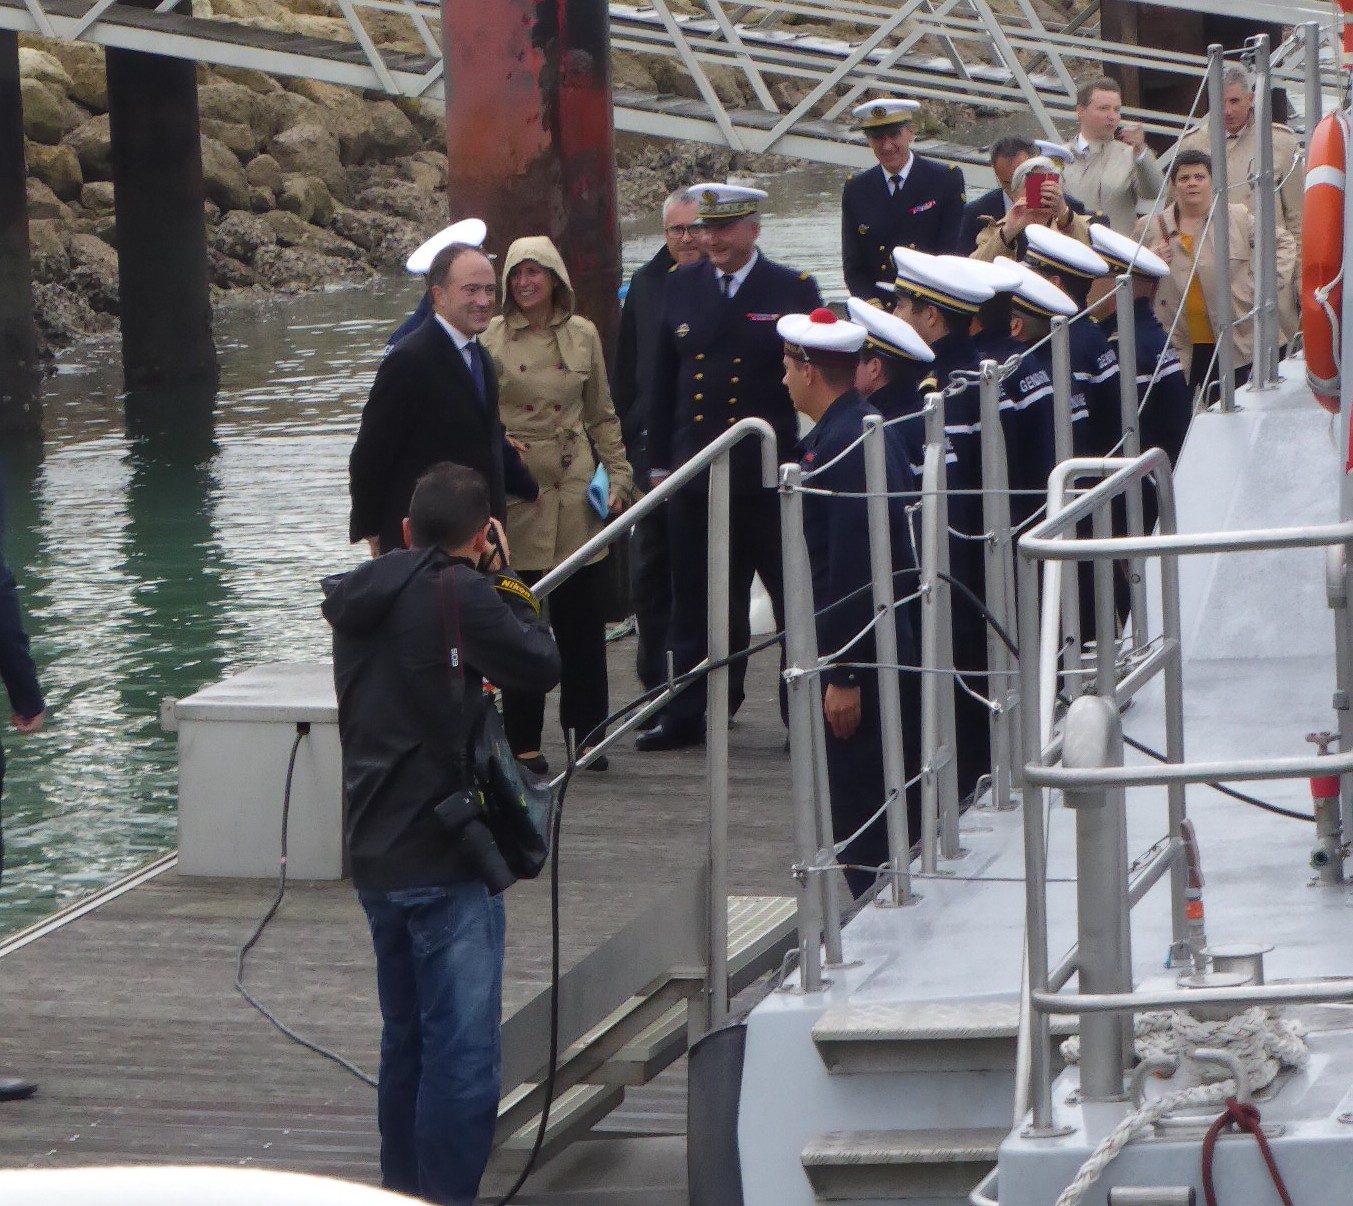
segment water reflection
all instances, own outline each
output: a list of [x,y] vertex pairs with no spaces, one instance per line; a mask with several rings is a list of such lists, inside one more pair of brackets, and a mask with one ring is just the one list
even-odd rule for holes
[[[214,400],[203,394],[122,397],[116,337],[83,345],[66,354],[45,393],[46,449],[2,449],[8,507],[7,555],[16,574],[50,711],[50,727],[33,738],[8,738],[5,818],[10,860],[0,892],[0,933],[13,930],[147,862],[174,845],[175,746],[159,728],[159,702],[263,661],[326,659],[330,637],[318,611],[318,579],[362,559],[363,551],[347,543],[347,457],[384,340],[419,299],[417,282],[394,279],[365,288],[276,301],[231,303],[217,310],[216,332],[223,375]],[[815,272],[826,291],[840,286],[836,205],[842,173],[809,172],[774,180],[761,244],[773,258]],[[625,225],[625,274],[654,254],[660,238],[658,214]]]

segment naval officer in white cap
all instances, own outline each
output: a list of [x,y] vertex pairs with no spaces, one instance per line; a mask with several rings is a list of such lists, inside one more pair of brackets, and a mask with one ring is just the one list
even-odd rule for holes
[[[918,387],[934,360],[934,354],[925,342],[906,321],[858,298],[848,298],[847,309],[851,321],[864,328],[868,334],[860,351],[855,380],[856,391],[887,420],[897,420],[889,428],[900,440],[910,468],[918,480],[923,469],[925,441],[922,396]],[[952,467],[958,460],[946,438],[948,464]]]
[[918,101],[887,97],[856,105],[851,112],[879,164],[849,178],[842,192],[842,243],[844,276],[849,293],[865,300],[877,297],[876,283],[892,274],[891,250],[898,245],[932,253],[947,253],[956,250],[965,201],[965,184],[961,169],[919,156],[911,150]]
[[[867,585],[871,579],[867,509],[863,448],[857,443],[865,416],[879,413],[853,388],[859,352],[868,336],[865,327],[837,319],[830,310],[817,309],[808,314],[786,314],[776,325],[783,342],[783,379],[796,408],[815,424],[799,446],[799,460],[806,473],[821,468],[810,480],[815,492],[804,497],[804,535],[810,561],[819,653],[824,656],[849,644],[874,619]],[[839,841],[853,833],[877,810],[884,798],[882,751],[876,673],[866,665],[876,660],[872,631],[821,672],[822,701],[834,837]],[[888,861],[886,823],[881,817],[842,852],[846,881],[856,898],[875,883],[873,870]],[[909,540],[904,498],[889,498],[893,569],[898,574],[895,595],[909,594],[915,560]],[[903,688],[903,745],[909,779],[919,769],[919,692]],[[890,435],[885,438],[888,490],[895,493],[916,488],[900,446]],[[899,656],[905,664],[915,653],[915,643],[908,608],[895,609]],[[910,833],[918,834],[920,796],[913,790],[908,801]]]
[[[1182,363],[1154,311],[1153,300],[1158,281],[1169,273],[1169,265],[1151,250],[1138,244],[1136,239],[1102,226],[1091,230],[1093,248],[1106,261],[1114,274],[1130,273],[1133,291],[1134,343],[1136,354],[1136,381],[1139,404],[1139,437],[1141,449],[1157,447],[1165,451],[1174,466],[1192,419],[1192,401]],[[1099,316],[1099,323],[1116,349],[1120,335],[1113,301],[1106,301],[1107,311]],[[1151,531],[1158,513],[1154,490],[1144,492],[1145,531]]]
[[[1119,442],[1122,432],[1117,355],[1100,325],[1087,315],[1074,319],[1068,327],[1073,384],[1084,392],[1089,420],[1074,427],[1076,456],[1106,456]],[[1044,227],[1031,227],[1026,231],[1028,242],[1024,263],[1070,296],[1080,312],[1086,309],[1092,284],[1109,271],[1106,261],[1086,244]]]
[[[783,380],[782,344],[774,325],[786,311],[809,312],[822,303],[814,278],[771,261],[756,248],[763,190],[724,183],[692,185],[704,259],[670,273],[655,350],[648,430],[650,477],[655,485],[741,419],[755,416],[767,420],[776,432],[780,462],[789,458],[797,436],[797,419]],[[749,606],[752,577],[758,574],[771,597],[777,624],[782,625],[783,597],[778,494],[761,485],[759,445],[745,440],[732,453],[730,648],[735,652],[747,647],[750,637]],[[703,661],[706,649],[706,559],[708,539],[706,489],[702,479],[676,495],[667,506],[674,594],[668,643],[678,675]],[[698,745],[704,738],[705,688],[701,679],[664,708],[657,726],[637,739],[635,747],[646,752]],[[739,660],[730,670],[730,706],[735,710],[742,700],[746,660]]]
[[[971,330],[980,310],[996,296],[990,268],[960,257],[932,256],[898,247],[894,252],[896,276],[892,284],[896,314],[908,322],[928,343],[935,357],[930,374],[919,384],[921,393],[947,389],[955,375],[975,374],[982,359]],[[985,585],[981,546],[975,539],[984,531],[982,501],[976,491],[982,487],[980,393],[974,376],[967,376],[968,388],[945,399],[945,432],[957,460],[948,473],[948,486],[954,493],[949,500],[950,527],[962,535],[951,540],[950,559],[953,574],[980,598]],[[957,755],[958,788],[961,798],[974,790],[980,777],[990,770],[987,713],[962,691],[956,697],[959,744]],[[955,612],[955,660],[958,667],[981,671],[985,667],[986,631],[976,610],[960,606]]]
[[[1012,523],[1019,527],[1037,511],[1046,497],[1048,477],[1056,463],[1051,349],[1047,340],[1052,316],[1070,317],[1076,313],[1076,304],[1064,291],[1024,265],[1017,265],[1022,275],[1012,297],[1011,333],[1024,350],[1018,369],[1004,381],[1001,417],[1006,442],[1009,484],[1012,491],[1011,504]],[[1071,406],[1073,438],[1076,427],[1084,425],[1088,417],[1083,386],[1073,380]]]

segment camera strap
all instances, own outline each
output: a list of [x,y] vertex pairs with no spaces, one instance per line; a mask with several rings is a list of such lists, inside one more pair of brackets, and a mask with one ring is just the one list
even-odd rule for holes
[[468,756],[469,738],[475,718],[468,713],[459,616],[458,596],[453,586],[451,591],[453,632],[448,623],[445,578],[456,570],[454,565],[438,572],[437,584],[449,693],[453,714],[458,719],[458,729],[453,735],[452,766],[461,787],[467,789],[474,787]]

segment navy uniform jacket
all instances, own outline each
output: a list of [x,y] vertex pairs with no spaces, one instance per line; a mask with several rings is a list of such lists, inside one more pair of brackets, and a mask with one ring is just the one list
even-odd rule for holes
[[1102,327],[1087,317],[1069,324],[1070,359],[1073,381],[1073,421],[1075,417],[1075,394],[1082,395],[1087,421],[1073,426],[1075,456],[1106,456],[1122,436],[1122,415],[1117,356]]
[[[804,533],[810,565],[816,611],[852,596],[851,601],[817,616],[818,653],[823,656],[842,648],[868,624],[873,614],[872,593],[864,588],[871,582],[867,498],[809,494],[804,497]],[[878,412],[852,389],[836,399],[800,444],[799,461],[806,473],[833,460],[860,437],[864,417]],[[904,498],[890,498],[889,507],[895,599],[915,590],[915,576],[896,572],[916,566],[908,532]],[[858,493],[866,490],[863,449],[860,445],[810,481],[812,488]],[[888,491],[911,491],[917,487],[892,428],[886,441]],[[899,655],[905,664],[912,655],[915,644],[906,608],[896,608]],[[850,666],[824,671],[825,685],[859,686],[859,672]],[[874,641],[866,637],[844,655],[841,661],[866,662],[874,660]]]
[[[809,274],[795,272],[760,255],[731,300],[722,296],[708,260],[677,268],[668,278],[663,316],[656,344],[648,429],[648,463],[651,468],[675,470],[739,420],[755,416],[767,420],[776,432],[779,464],[791,458],[797,435],[797,416],[783,382],[783,341],[776,331],[776,321],[786,313],[807,313],[823,304],[816,283]],[[731,461],[732,492],[749,495],[762,488],[758,441],[746,440],[735,449]]]
[[403,321],[400,325],[387,339],[385,349],[387,353],[397,343],[407,335],[422,325],[423,321],[432,313],[431,290],[425,290],[416,307]]
[[[1006,214],[1003,191],[999,186],[984,193],[964,206],[958,238],[957,255],[970,256],[975,250],[978,235],[985,224],[981,219],[989,218],[999,222]],[[1085,215],[1087,211],[1082,203],[1070,196],[1064,196],[1069,208],[1075,213]],[[1017,240],[1015,259],[1022,259],[1027,248],[1027,240],[1022,233]],[[1088,214],[1091,223],[1107,223],[1107,219],[1099,211]]]
[[506,518],[503,451],[505,436],[498,409],[498,389],[491,358],[480,348],[487,397],[481,398],[462,355],[435,317],[429,317],[419,328],[399,342],[379,364],[349,462],[351,503],[349,535],[353,542],[372,535],[379,535],[383,552],[403,547],[401,527],[418,477],[434,464],[448,460],[476,469],[488,481],[491,513],[502,521]]
[[[1056,463],[1052,369],[1049,346],[1045,344],[1037,350],[1025,354],[1017,370],[1003,382],[1001,417],[1006,444],[1009,486],[1014,493],[1011,499],[1012,524],[1019,525],[1040,506],[1046,497],[1048,477]],[[1077,408],[1075,383],[1073,379],[1073,434],[1078,416],[1083,426],[1086,412],[1083,403]]]
[[1004,331],[979,331],[972,337],[981,359],[990,359],[1002,364],[1013,356],[1020,356],[1023,352],[1023,345],[1010,334],[1008,328]]
[[842,245],[845,282],[850,293],[865,300],[879,296],[876,282],[893,280],[896,274],[892,256],[893,247],[903,246],[934,254],[951,253],[957,246],[965,196],[965,182],[960,169],[954,165],[943,165],[913,153],[910,169],[897,196],[891,195],[884,171],[877,165],[853,176],[845,184],[842,195]]
[[[1169,454],[1172,464],[1178,453],[1191,420],[1192,404],[1187,385],[1187,377],[1176,351],[1169,343],[1167,334],[1155,315],[1150,298],[1135,298],[1134,302],[1137,390],[1141,410],[1139,420],[1140,448],[1160,447]],[[1107,336],[1116,351],[1118,338],[1116,314],[1102,324]]]
[[[882,386],[866,400],[890,423],[888,430],[900,447],[919,489],[924,469],[925,444],[924,397],[919,387],[921,371],[898,377]],[[946,432],[946,464],[948,473],[953,473],[958,458]],[[918,365],[918,370],[930,367]]]

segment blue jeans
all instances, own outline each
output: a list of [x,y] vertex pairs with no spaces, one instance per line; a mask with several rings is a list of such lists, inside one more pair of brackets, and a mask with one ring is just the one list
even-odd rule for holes
[[358,890],[359,899],[367,915],[376,957],[378,994],[383,1020],[378,1095],[382,1182],[385,1188],[445,1206],[472,1206],[491,1150],[499,1099],[501,1070],[500,1023],[505,920],[502,898],[489,896],[483,883],[479,882],[392,891]]

